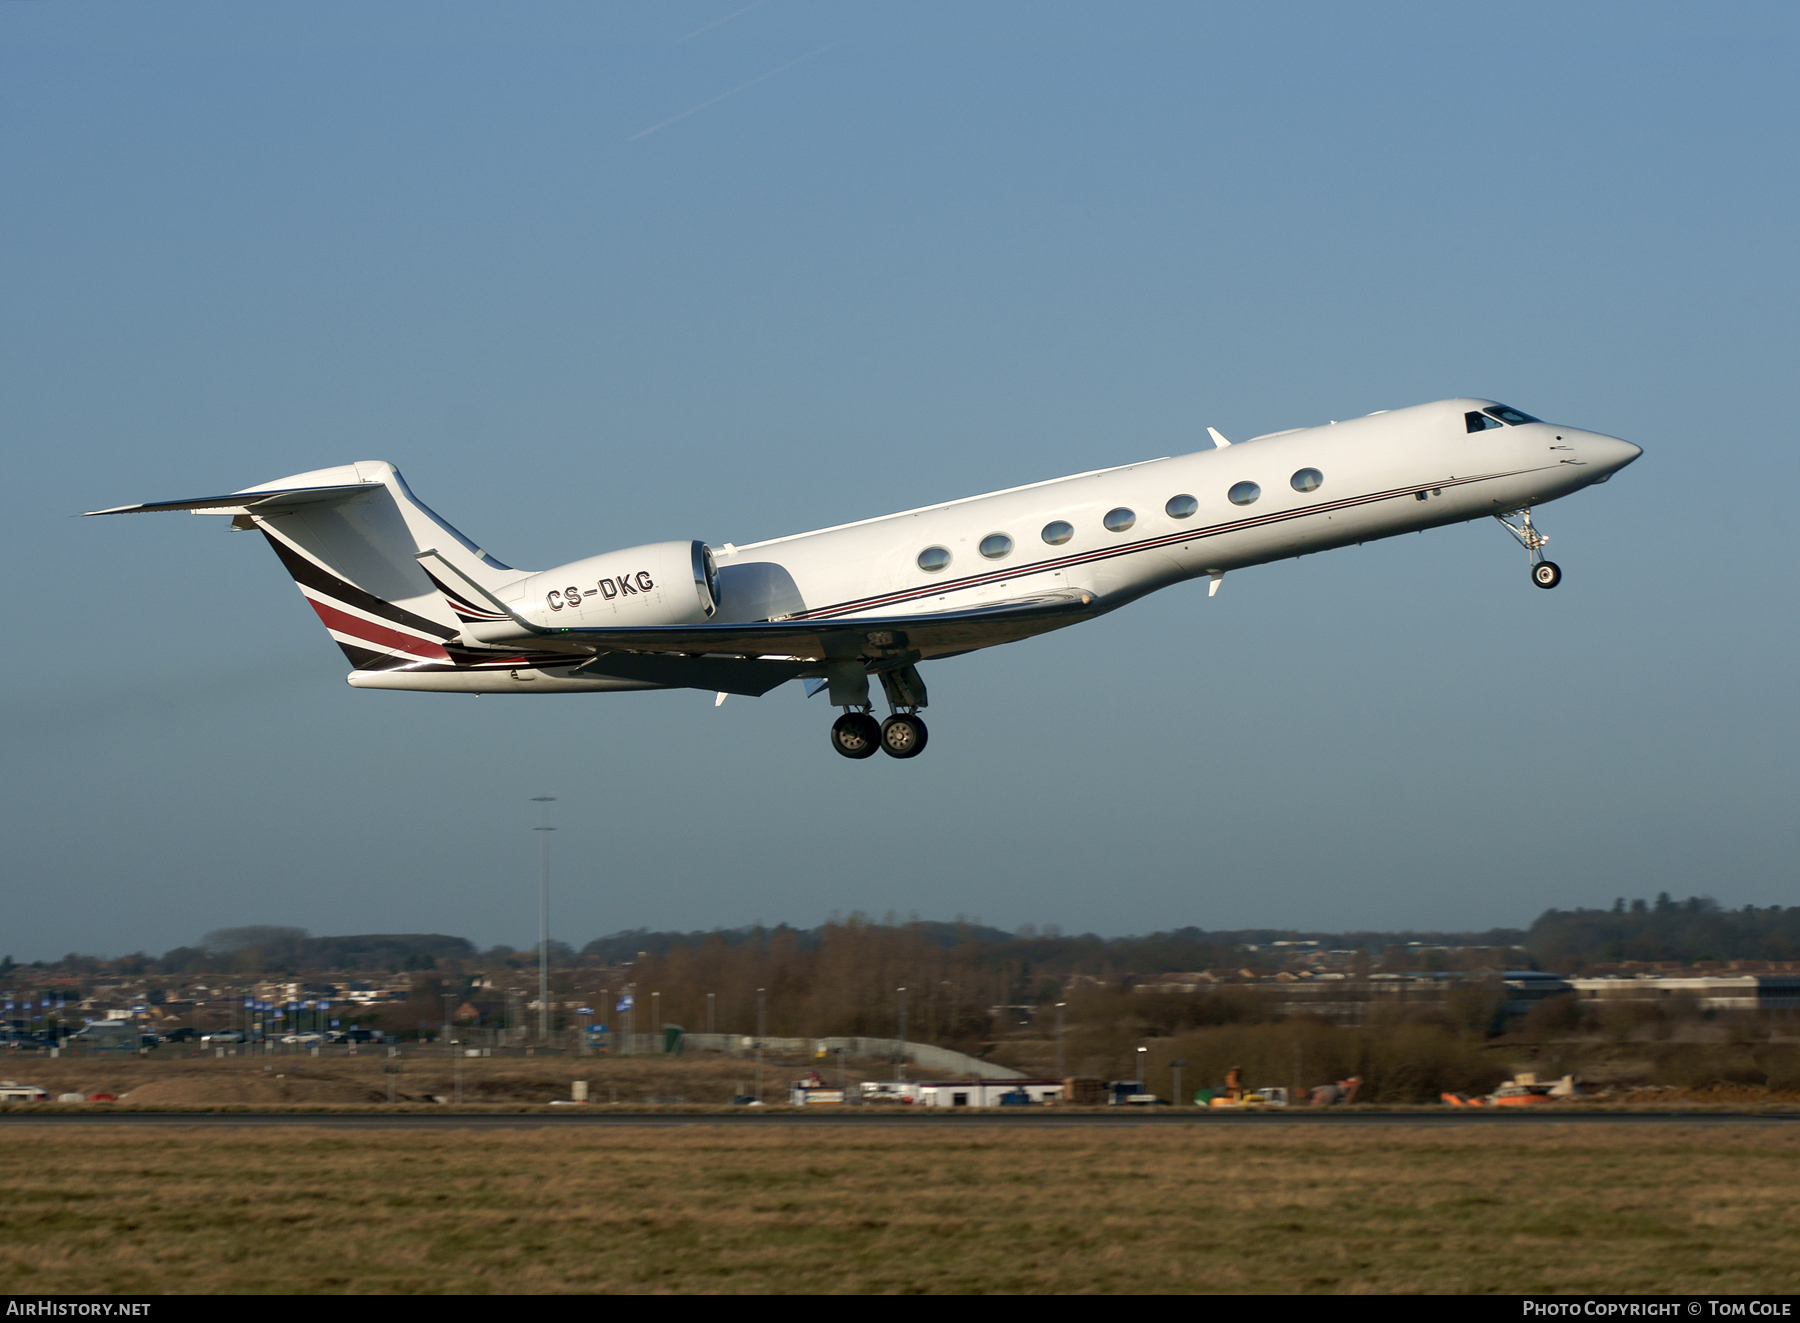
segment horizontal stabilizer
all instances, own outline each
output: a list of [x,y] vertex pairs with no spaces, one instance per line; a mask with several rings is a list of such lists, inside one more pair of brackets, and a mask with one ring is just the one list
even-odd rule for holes
[[340,501],[357,494],[381,490],[383,486],[379,481],[330,486],[247,491],[217,496],[137,504],[85,512],[89,516],[132,513],[187,512],[214,514],[268,514],[309,505]]

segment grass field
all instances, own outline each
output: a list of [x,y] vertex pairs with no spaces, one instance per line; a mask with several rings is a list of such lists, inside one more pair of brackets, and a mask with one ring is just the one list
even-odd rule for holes
[[[210,1053],[175,1054],[165,1049],[150,1057],[120,1056],[0,1058],[0,1074],[50,1090],[51,1094],[108,1092],[132,1106],[314,1105],[358,1108],[387,1103],[391,1083],[397,1102],[428,1103],[439,1096],[456,1101],[460,1079],[462,1100],[474,1104],[542,1104],[570,1097],[573,1080],[586,1079],[594,1101],[637,1105],[656,1098],[680,1098],[699,1105],[725,1105],[737,1093],[754,1091],[755,1062],[716,1055],[616,1057],[518,1056],[457,1060],[429,1050],[412,1050],[394,1059],[377,1050],[354,1057],[291,1053],[214,1058]],[[815,1065],[811,1058],[770,1056],[763,1065],[764,1097],[772,1104],[787,1101],[787,1083]],[[849,1070],[851,1080],[868,1078],[869,1062]]]
[[1525,1130],[1327,1129],[938,1130],[650,1130],[330,1132],[304,1126],[253,1130],[9,1127],[0,1202],[0,1289],[9,1292],[766,1292],[1794,1292],[1800,1272],[1799,1133],[1765,1128],[1581,1126]]

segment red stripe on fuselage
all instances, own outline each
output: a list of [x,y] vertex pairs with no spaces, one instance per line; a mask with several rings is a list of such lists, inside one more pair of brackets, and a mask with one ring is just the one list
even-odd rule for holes
[[449,654],[436,642],[392,630],[347,613],[309,596],[307,599],[328,629],[345,634],[371,646],[390,651],[400,651],[418,657],[441,661],[448,660]]

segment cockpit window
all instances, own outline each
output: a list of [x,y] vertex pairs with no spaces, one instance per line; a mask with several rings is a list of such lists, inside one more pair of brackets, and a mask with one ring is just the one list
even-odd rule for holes
[[1485,413],[1500,420],[1509,426],[1542,421],[1522,412],[1503,405],[1497,405],[1484,409]]
[[1466,429],[1470,434],[1490,429],[1500,429],[1501,423],[1481,412],[1472,411],[1465,414]]

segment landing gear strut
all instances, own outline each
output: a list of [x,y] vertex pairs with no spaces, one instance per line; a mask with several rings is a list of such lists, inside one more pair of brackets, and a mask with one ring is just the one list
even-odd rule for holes
[[[1555,588],[1563,576],[1559,566],[1543,557],[1542,549],[1550,540],[1533,526],[1531,508],[1527,508],[1494,516],[1528,552],[1531,564],[1531,579],[1536,586],[1545,590]],[[1519,522],[1515,524],[1508,518],[1508,514],[1519,516]]]
[[929,732],[917,712],[928,703],[926,687],[915,666],[911,664],[883,669],[879,674],[892,714],[880,727],[883,751],[900,760],[915,757],[925,749]]

